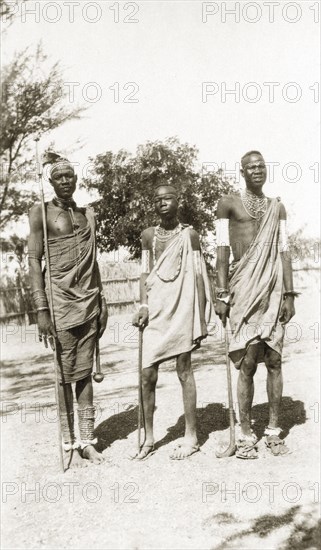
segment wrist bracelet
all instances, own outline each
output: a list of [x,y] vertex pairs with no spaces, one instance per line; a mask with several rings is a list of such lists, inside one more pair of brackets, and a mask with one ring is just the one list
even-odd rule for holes
[[32,292],[33,297],[33,301],[35,305],[36,311],[49,309],[46,295],[45,290],[41,289],[36,290]]
[[42,311],[49,311],[49,308],[47,307],[38,307],[37,310],[37,312]]
[[222,293],[226,293],[224,292],[228,293],[229,291],[228,289],[224,288],[216,288],[216,293],[217,295]]
[[148,304],[144,303],[142,304],[140,304],[139,309],[143,308],[141,307],[146,307],[148,310],[149,308]]
[[228,305],[230,301],[230,297],[229,295],[223,298],[224,297],[217,297],[217,300],[221,302],[223,302],[227,305]]
[[284,299],[288,296],[297,297],[301,294],[293,290],[289,290],[291,291],[286,291],[283,293],[283,297]]
[[228,291],[226,290],[218,292],[217,292],[216,296],[218,300],[223,298],[223,295],[225,295],[224,298],[225,300],[225,298],[230,296]]

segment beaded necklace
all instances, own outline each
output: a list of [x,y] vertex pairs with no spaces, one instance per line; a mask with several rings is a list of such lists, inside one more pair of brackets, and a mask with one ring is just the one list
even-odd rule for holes
[[158,225],[155,228],[155,235],[157,239],[161,242],[166,242],[172,238],[175,235],[181,231],[182,227],[182,226],[179,222],[178,224],[174,229],[170,230],[168,230]]
[[268,200],[266,196],[263,193],[259,196],[250,191],[247,189],[241,193],[241,198],[244,208],[248,214],[248,215],[257,220],[257,221],[261,219],[266,212],[267,208]]
[[[152,246],[153,258],[153,264],[156,265],[156,240],[163,243],[168,241],[174,236],[181,232],[183,228],[182,224],[179,223],[173,230],[167,230],[163,228],[158,225],[155,228]],[[162,281],[166,282],[170,282],[174,281],[177,277],[179,273],[181,268],[182,254],[182,242],[181,244],[179,254],[179,259],[177,269],[173,277],[165,278],[160,275],[159,270],[156,271],[157,275]]]

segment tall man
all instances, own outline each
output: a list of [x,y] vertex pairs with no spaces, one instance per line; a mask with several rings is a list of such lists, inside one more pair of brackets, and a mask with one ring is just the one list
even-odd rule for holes
[[[28,242],[30,274],[33,296],[37,311],[37,319],[40,341],[44,341],[47,348],[47,340],[55,347],[59,368],[59,403],[65,463],[67,467],[71,465],[80,466],[85,458],[96,464],[103,461],[102,455],[95,450],[94,427],[93,389],[91,376],[96,340],[101,337],[106,327],[107,319],[107,309],[96,258],[95,217],[91,208],[78,208],[72,197],[76,187],[77,177],[72,166],[68,160],[54,154],[55,161],[52,165],[49,180],[55,192],[55,197],[46,204],[46,217],[50,263],[50,273],[53,297],[54,319],[51,319],[47,299],[48,286],[47,281],[48,271],[44,275],[41,266],[44,249],[44,238],[41,206],[37,204],[31,208],[29,216],[30,234]],[[75,438],[72,383],[75,383],[75,391],[78,404],[79,441]]]
[[141,460],[147,457],[154,449],[153,422],[155,403],[155,391],[158,375],[158,367],[163,361],[175,357],[177,373],[182,387],[185,418],[185,436],[182,444],[177,445],[171,456],[172,459],[184,459],[199,450],[196,429],[196,388],[191,363],[191,351],[200,346],[200,341],[207,336],[206,320],[208,319],[210,300],[209,286],[204,259],[201,254],[198,234],[191,227],[180,224],[177,217],[178,205],[178,197],[176,189],[170,185],[165,184],[156,188],[154,199],[156,211],[160,218],[160,224],[155,227],[150,227],[142,232],[142,272],[140,284],[140,309],[132,321],[135,326],[146,327],[144,332],[143,373],[142,379],[143,389],[143,402],[145,422],[145,440],[141,451],[136,458]]
[[[218,248],[217,253],[217,297],[215,311],[220,317],[224,326],[229,315],[232,332],[229,354],[239,372],[237,391],[241,428],[241,433],[237,443],[236,457],[247,459],[257,458],[257,439],[251,428],[251,410],[254,392],[254,376],[258,363],[264,361],[267,368],[267,390],[269,405],[269,423],[265,431],[265,443],[274,455],[286,454],[288,450],[280,436],[281,430],[278,418],[283,386],[281,367],[281,357],[284,333],[284,325],[295,315],[294,298],[297,294],[293,289],[292,267],[288,249],[286,233],[286,211],[279,199],[266,198],[262,190],[267,174],[265,162],[260,152],[251,150],[241,158],[241,173],[245,180],[246,190],[239,195],[229,195],[221,198],[218,205],[216,227]],[[229,269],[230,246],[232,250],[234,259]]]

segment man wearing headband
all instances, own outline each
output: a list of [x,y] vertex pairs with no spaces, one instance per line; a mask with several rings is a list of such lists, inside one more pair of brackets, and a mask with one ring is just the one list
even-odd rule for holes
[[165,183],[156,189],[154,199],[156,211],[160,218],[160,224],[155,227],[150,227],[142,232],[142,271],[140,285],[140,307],[132,322],[136,326],[145,327],[144,333],[142,387],[145,424],[145,440],[140,452],[136,457],[140,461],[154,451],[153,420],[155,405],[155,391],[158,375],[158,368],[161,363],[169,359],[176,358],[176,370],[182,387],[185,418],[185,436],[182,444],[177,445],[171,456],[172,459],[184,459],[199,450],[196,428],[196,387],[191,362],[191,352],[200,346],[200,341],[207,336],[207,327],[205,323],[209,321],[210,309],[210,292],[205,263],[201,253],[198,234],[190,227],[179,223],[177,216],[178,206],[178,198],[176,188]]
[[[95,409],[93,405],[93,393],[91,376],[96,340],[101,337],[106,327],[107,319],[107,309],[102,287],[96,256],[95,223],[94,211],[90,208],[78,208],[72,196],[76,188],[77,177],[70,161],[51,152],[49,161],[51,164],[49,180],[55,192],[55,197],[45,205],[50,265],[50,273],[53,299],[54,321],[50,316],[47,297],[48,287],[48,271],[44,276],[41,265],[44,252],[44,238],[41,206],[37,204],[31,208],[29,216],[30,234],[28,243],[29,253],[30,278],[37,317],[40,341],[44,341],[46,347],[55,340],[57,357],[59,368],[59,401],[65,463],[66,467],[82,465],[84,458],[98,465],[102,460],[102,455],[95,450],[94,427]],[[72,383],[75,383],[75,390],[78,408],[79,440],[75,437]]]
[[[287,454],[288,450],[280,436],[282,430],[279,424],[279,411],[282,395],[282,383],[281,360],[284,332],[284,326],[295,315],[294,298],[297,294],[293,288],[292,270],[286,234],[286,211],[279,198],[269,198],[264,195],[262,190],[267,174],[265,162],[260,152],[252,150],[243,156],[241,162],[241,173],[245,180],[246,188],[240,195],[229,195],[221,198],[218,204],[216,225],[217,245],[217,268],[216,311],[225,327],[229,315],[232,332],[229,351],[230,356],[239,372],[237,392],[239,408],[241,431],[237,444],[236,456],[245,459],[257,458],[258,454],[257,444],[258,440],[251,428],[251,411],[254,393],[254,376],[259,362],[265,362],[267,370],[267,389],[269,405],[269,423],[265,430],[265,444],[273,455]],[[235,258],[229,267],[230,247]]]

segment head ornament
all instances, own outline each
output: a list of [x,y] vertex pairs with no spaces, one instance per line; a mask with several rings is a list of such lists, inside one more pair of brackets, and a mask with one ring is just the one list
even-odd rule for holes
[[56,170],[61,168],[67,166],[74,171],[74,169],[72,165],[68,159],[60,154],[53,151],[47,150],[42,156],[42,163],[43,167],[47,165],[48,163],[50,166],[50,177],[52,178],[54,173]]

